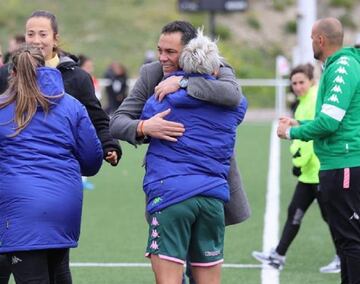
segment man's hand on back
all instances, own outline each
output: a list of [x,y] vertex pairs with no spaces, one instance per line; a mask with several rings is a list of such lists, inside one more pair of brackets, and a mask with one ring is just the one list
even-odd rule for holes
[[167,95],[171,93],[176,92],[180,87],[179,83],[183,76],[171,76],[166,79],[160,82],[155,88],[155,98],[159,100],[160,101]]
[[143,135],[152,137],[169,141],[175,142],[178,140],[175,138],[182,136],[185,130],[184,125],[180,123],[165,120],[164,117],[170,113],[171,109],[168,109],[159,113],[147,120],[145,120],[139,123],[137,132],[140,136]]

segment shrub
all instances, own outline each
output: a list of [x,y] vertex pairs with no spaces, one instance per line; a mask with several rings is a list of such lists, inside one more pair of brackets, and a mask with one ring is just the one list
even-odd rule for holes
[[331,0],[330,3],[331,6],[338,7],[344,7],[348,9],[352,8],[357,0]]
[[289,21],[286,23],[284,28],[286,33],[291,34],[296,34],[297,30],[297,24],[296,20],[291,20],[293,21]]
[[249,15],[246,20],[248,25],[252,28],[256,30],[260,30],[261,29],[261,25],[259,21],[258,20],[255,15]]

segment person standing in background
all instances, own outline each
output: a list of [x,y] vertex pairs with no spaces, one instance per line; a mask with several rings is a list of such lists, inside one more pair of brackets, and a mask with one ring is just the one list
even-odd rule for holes
[[9,62],[13,53],[25,42],[25,36],[22,34],[17,34],[9,39],[7,52],[4,55],[3,62],[4,64]]
[[95,94],[98,100],[100,101],[102,97],[101,90],[99,82],[95,76],[94,75],[94,64],[92,60],[88,57],[82,54],[81,54],[78,56],[79,60],[79,67],[85,71],[90,75],[94,86]]
[[110,115],[120,106],[123,101],[127,96],[128,92],[128,86],[127,79],[128,81],[127,72],[125,66],[118,62],[115,61],[110,64],[103,77],[109,81],[109,83],[105,89],[107,95],[108,105],[106,109],[108,114]]

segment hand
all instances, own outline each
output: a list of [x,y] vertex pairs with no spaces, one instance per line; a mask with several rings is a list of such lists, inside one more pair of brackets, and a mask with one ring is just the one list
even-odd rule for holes
[[283,139],[287,139],[286,134],[287,129],[290,128],[290,125],[288,121],[283,120],[282,122],[281,118],[277,129],[277,133],[278,137]]
[[155,88],[155,98],[159,100],[161,102],[164,97],[169,94],[177,91],[180,87],[179,83],[183,76],[171,76],[164,80],[159,83]]
[[167,110],[157,114],[149,119],[143,122],[143,130],[144,134],[152,137],[169,141],[175,142],[177,141],[176,137],[182,136],[185,130],[184,125],[180,123],[173,122],[165,120],[164,117],[170,113],[171,109],[167,109]]
[[105,160],[111,164],[112,166],[116,166],[118,162],[118,155],[116,151],[108,151]]
[[297,120],[287,117],[280,117],[279,120],[280,123],[285,123],[289,126],[298,126],[299,124]]

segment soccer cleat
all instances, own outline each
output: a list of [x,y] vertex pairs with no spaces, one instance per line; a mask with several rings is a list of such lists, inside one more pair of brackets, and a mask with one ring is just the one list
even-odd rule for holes
[[285,256],[282,256],[278,254],[275,250],[271,250],[271,252],[269,253],[267,253],[255,251],[252,252],[252,256],[256,259],[262,263],[270,266],[276,269],[281,270],[282,270],[285,264]]
[[341,264],[340,259],[336,254],[334,258],[328,265],[327,265],[320,268],[320,273],[339,273],[341,270]]

